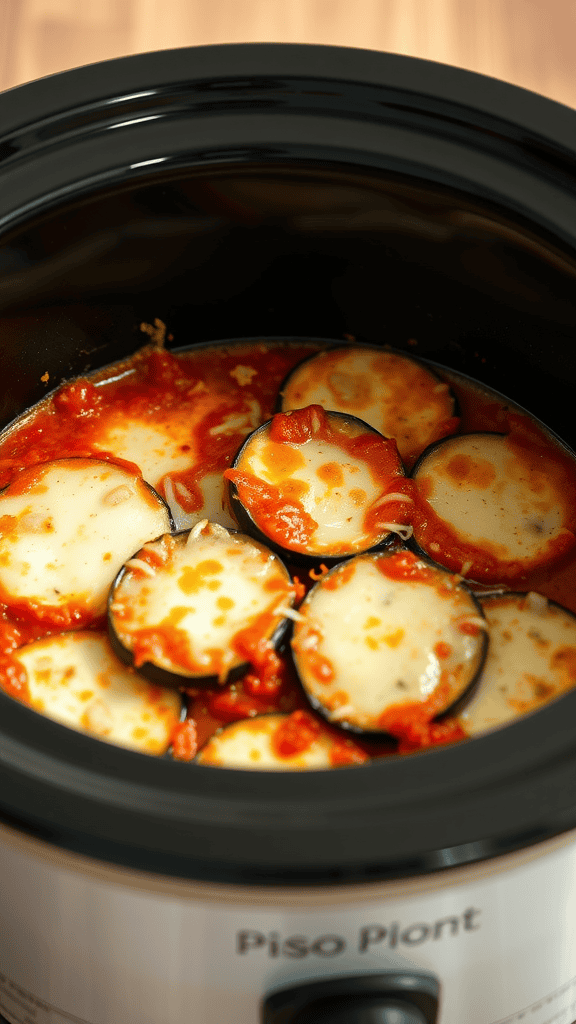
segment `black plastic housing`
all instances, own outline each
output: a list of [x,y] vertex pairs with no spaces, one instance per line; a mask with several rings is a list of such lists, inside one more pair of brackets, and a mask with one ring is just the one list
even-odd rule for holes
[[324,1024],[332,1019],[353,1024],[367,1024],[381,1020],[386,1024],[384,1013],[388,1006],[397,1011],[390,1019],[401,1024],[436,1024],[438,1008],[439,984],[433,975],[416,971],[412,973],[391,971],[340,977],[306,983],[280,990],[268,996],[263,1003],[262,1024]]

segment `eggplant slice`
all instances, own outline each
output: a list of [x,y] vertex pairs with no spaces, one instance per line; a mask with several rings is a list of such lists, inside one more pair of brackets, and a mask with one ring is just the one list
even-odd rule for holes
[[290,714],[269,714],[239,721],[222,728],[208,740],[197,756],[196,763],[218,767],[243,768],[261,770],[304,770],[329,768],[342,764],[358,763],[369,759],[351,741],[326,728],[307,712],[299,711]]
[[289,623],[295,591],[287,569],[276,555],[253,539],[204,520],[190,531],[164,536],[149,544],[128,561],[118,576],[110,593],[109,608],[110,639],[118,656],[149,678],[167,685],[211,685],[228,681],[245,673],[251,664],[259,668],[265,667]]
[[25,703],[46,716],[74,729],[88,733],[96,738],[149,754],[162,755],[168,750],[174,730],[180,719],[182,704],[180,696],[174,690],[163,690],[151,684],[126,668],[116,657],[105,634],[94,631],[80,631],[50,637],[30,643],[13,652],[12,657],[25,671],[27,679]]
[[571,506],[573,481],[550,461],[544,462],[541,453],[513,444],[507,435],[491,433],[472,433],[446,439],[425,452],[414,468],[412,476],[417,488],[417,510],[413,521],[414,539],[420,550],[436,562],[481,584],[511,583],[525,578],[528,574],[565,554],[574,545],[574,510]]
[[84,624],[104,613],[109,589],[120,568],[130,553],[147,541],[172,528],[172,520],[166,503],[139,475],[111,462],[84,458],[70,458],[33,466],[20,472],[0,495],[0,594],[5,603],[37,618],[51,617],[60,626]]
[[533,592],[526,594],[511,593],[487,596],[480,599],[490,629],[490,648],[475,695],[460,714],[463,727],[470,736],[508,724],[522,715],[537,709],[576,686],[576,616],[566,609],[548,600],[542,595]]
[[456,403],[449,386],[421,363],[399,352],[359,346],[342,346],[318,353],[300,363],[287,377],[281,388],[281,410],[286,411],[317,403],[325,409],[357,416],[387,437],[395,437],[401,458],[410,463],[434,441],[457,430]]
[[386,717],[400,709],[422,705],[430,710],[430,720],[451,709],[473,685],[481,669],[487,648],[486,624],[478,603],[460,579],[417,558],[411,551],[362,555],[334,568],[314,586],[301,605],[291,644],[298,676],[313,707],[331,722],[356,731],[387,732]]
[[319,406],[312,406],[291,413],[279,414],[252,433],[240,449],[232,468],[224,474],[230,482],[230,505],[242,528],[287,557],[302,564],[315,564],[320,560],[335,562],[357,553],[385,545],[398,533],[405,539],[413,532],[405,522],[413,503],[408,491],[413,485],[406,480],[395,442],[384,437],[358,418],[331,412],[327,413]]

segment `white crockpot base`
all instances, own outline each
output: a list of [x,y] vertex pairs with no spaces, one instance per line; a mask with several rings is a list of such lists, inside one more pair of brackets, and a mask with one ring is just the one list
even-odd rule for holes
[[0,1011],[11,1024],[220,1024],[260,1024],[260,998],[269,991],[302,981],[344,974],[395,969],[419,969],[436,973],[441,985],[439,1024],[570,1024],[576,1020],[576,833],[492,862],[410,881],[308,890],[263,890],[181,882],[114,868],[56,850],[1,827],[0,832]]

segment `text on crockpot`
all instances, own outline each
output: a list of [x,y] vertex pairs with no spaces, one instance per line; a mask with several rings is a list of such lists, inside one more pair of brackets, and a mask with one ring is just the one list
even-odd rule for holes
[[276,930],[267,934],[254,929],[243,929],[236,933],[236,951],[240,954],[247,954],[259,949],[271,957],[285,956],[291,958],[304,958],[310,954],[322,957],[336,956],[351,948],[359,953],[376,952],[380,949],[393,948],[402,945],[413,947],[430,940],[434,941],[449,936],[457,936],[463,932],[479,930],[480,925],[476,917],[482,912],[474,908],[469,908],[460,915],[449,916],[430,923],[419,922],[405,927],[397,921],[387,925],[372,924],[361,927],[355,940],[350,941],[341,935],[328,933],[312,939],[306,936],[295,935],[284,938]]

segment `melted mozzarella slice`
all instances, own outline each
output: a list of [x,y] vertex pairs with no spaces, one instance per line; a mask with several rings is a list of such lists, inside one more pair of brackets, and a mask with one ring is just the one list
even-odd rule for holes
[[495,583],[520,576],[558,555],[573,539],[566,526],[573,519],[560,474],[549,475],[539,453],[533,456],[529,450],[511,446],[504,435],[484,433],[463,435],[443,441],[419,462],[414,473],[416,484],[425,501],[425,512],[422,522],[414,522],[414,535],[420,547],[436,561],[473,579]]
[[205,522],[199,524],[190,532],[162,538],[154,544],[150,544],[129,561],[114,587],[109,608],[110,624],[122,648],[131,655],[136,666],[158,678],[155,668],[176,677],[176,681],[217,677],[223,682],[231,670],[263,657],[272,649],[279,627],[285,625],[294,596],[294,589],[287,571],[278,557],[258,543],[240,534],[231,534],[223,528]]
[[100,739],[157,756],[165,753],[170,745],[172,734],[179,721],[182,707],[179,694],[154,686],[124,666],[115,656],[105,635],[94,632],[76,632],[39,640],[17,650],[12,656],[26,669],[30,706],[48,717],[72,728],[86,732]]
[[[273,440],[274,420],[257,430],[248,440],[236,460],[230,476],[237,488],[235,499],[241,503],[252,521],[264,536],[288,551],[314,556],[336,557],[365,550],[383,541],[395,529],[401,530],[402,524],[385,522],[392,518],[392,507],[378,515],[378,510],[388,491],[397,490],[396,478],[403,478],[403,470],[393,442],[381,436],[360,421],[340,414],[325,414],[319,409],[318,428],[308,439],[298,443]],[[295,420],[302,412],[314,423],[314,411],[306,409],[293,414]],[[369,443],[365,448],[353,445],[354,439],[367,438]],[[405,525],[405,538],[411,534],[411,528]],[[257,482],[265,484],[265,496]],[[250,524],[241,519],[242,524],[246,529]]]
[[464,729],[472,735],[507,724],[520,716],[536,709],[576,686],[576,616],[536,593],[485,597],[481,601],[490,631],[490,648],[476,693],[460,716]]
[[430,719],[448,709],[473,682],[483,661],[486,641],[482,616],[471,594],[447,573],[427,566],[408,551],[388,556],[377,554],[359,556],[336,567],[316,584],[298,610],[305,617],[295,624],[292,645],[299,677],[313,705],[332,722],[340,722],[362,730],[386,731],[384,718],[389,709],[418,702],[430,708]]
[[317,735],[304,750],[287,756],[282,753],[282,746],[277,742],[280,729],[285,725],[290,716],[279,714],[272,714],[239,721],[225,727],[215,734],[203,747],[196,759],[199,764],[221,767],[270,770],[291,770],[322,769],[332,767],[333,763],[330,756],[336,741],[327,730],[319,729]]
[[191,435],[189,410],[186,415],[176,410],[157,415],[154,419],[139,419],[122,411],[112,409],[103,420],[97,435],[97,445],[104,451],[112,451],[119,458],[135,463],[139,468],[145,480],[157,489],[165,475],[187,469],[196,459]]
[[202,444],[198,442],[197,430],[206,419],[216,417],[217,421],[208,431],[209,437],[233,436],[244,437],[260,423],[262,417],[259,403],[249,396],[234,399],[234,411],[226,413],[226,398],[217,390],[211,395],[203,385],[196,385],[193,408],[188,404],[155,409],[151,414],[136,414],[113,406],[100,418],[95,444],[103,451],[112,451],[116,457],[135,463],[140,469],[145,480],[166,497],[178,529],[188,529],[205,518],[225,526],[235,525],[228,513],[223,510],[224,484],[221,473],[207,472],[199,481],[203,502],[202,507],[192,512],[186,512],[185,486],[170,478],[190,469],[202,458]]
[[42,607],[57,608],[62,614],[58,621],[87,619],[104,611],[109,588],[124,561],[141,544],[170,529],[169,510],[156,493],[138,476],[109,462],[80,458],[72,458],[39,465],[22,471],[0,495],[0,584],[3,600],[10,604],[25,604],[42,616]]
[[386,436],[396,438],[401,458],[409,459],[420,453],[432,442],[445,434],[447,422],[454,416],[454,400],[448,386],[417,362],[401,354],[354,346],[334,349],[322,352],[303,362],[290,374],[282,389],[282,410],[297,409],[312,404],[318,404],[329,410],[339,411],[357,416]]

